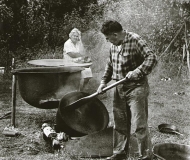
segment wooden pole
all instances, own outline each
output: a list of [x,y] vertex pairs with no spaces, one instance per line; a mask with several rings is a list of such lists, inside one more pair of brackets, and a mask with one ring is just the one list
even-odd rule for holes
[[188,42],[187,29],[187,25],[185,21],[185,44],[187,56],[187,64],[189,72],[190,72],[190,62],[189,58],[190,58],[188,47],[189,46]]
[[[13,73],[12,78],[12,109],[11,120],[11,124],[14,128],[15,126],[15,119],[16,105],[16,77]],[[13,57],[12,60],[12,71],[15,67],[15,61]]]
[[184,61],[186,54],[185,43],[183,46],[183,55],[181,64],[179,68],[179,70],[177,76],[178,77],[179,77],[184,63]]
[[184,26],[184,23],[180,28],[175,36],[168,46],[165,50],[160,56],[159,59],[166,53],[176,39],[177,37],[180,33]]

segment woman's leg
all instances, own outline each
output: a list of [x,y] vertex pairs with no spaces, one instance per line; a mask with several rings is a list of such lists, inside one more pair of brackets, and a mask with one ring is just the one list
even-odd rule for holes
[[81,78],[80,82],[79,91],[84,91],[86,88],[89,82],[90,78]]

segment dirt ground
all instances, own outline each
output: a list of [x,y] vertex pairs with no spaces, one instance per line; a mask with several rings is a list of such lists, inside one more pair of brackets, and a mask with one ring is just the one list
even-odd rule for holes
[[[190,93],[189,82],[185,81],[180,83],[174,80],[168,81],[157,80],[157,81],[153,78],[150,82],[149,110],[149,123],[150,133],[153,145],[160,143],[176,143],[190,145],[190,121],[189,117],[190,113],[189,106],[189,99]],[[5,118],[0,120],[0,160],[22,160],[29,159],[27,160],[55,159],[73,160],[81,158],[75,156],[71,153],[65,152],[63,151],[59,154],[53,151],[50,145],[45,142],[42,137],[41,124],[42,126],[43,122],[48,120],[53,125],[55,122],[55,120],[57,109],[52,109],[48,110],[35,108],[26,103],[19,94],[18,88],[17,90],[16,113],[16,127],[21,134],[20,136],[14,137],[8,137],[2,134],[5,127],[10,126],[11,122],[11,117],[9,116]],[[0,83],[0,116],[11,111],[11,90],[11,81]],[[184,135],[182,136],[174,134],[166,134],[158,132],[157,126],[162,123],[166,123],[176,125],[180,132]],[[105,105],[109,113],[110,117],[112,117],[111,106],[112,105],[111,98],[111,92],[108,92],[106,96],[101,99]],[[130,160],[135,159],[134,154]],[[111,125],[113,120],[110,120]],[[91,159],[90,157],[85,159]]]
[[[58,153],[52,149],[51,144],[48,143],[43,139],[41,127],[44,122],[47,122],[53,127],[56,122],[56,117],[57,109],[42,109],[36,108],[26,103],[21,96],[19,92],[18,86],[17,84],[16,97],[16,107],[15,128],[21,135],[13,137],[3,135],[3,131],[6,127],[10,127],[12,123],[11,114],[8,116],[0,120],[0,131],[1,129],[0,136],[0,160],[18,160],[23,159],[21,160],[29,159],[33,160],[34,159],[38,160],[45,159],[60,159],[69,160],[80,159],[79,157],[75,156],[73,152],[66,152],[62,150]],[[11,80],[7,82],[2,82],[0,85],[0,117],[6,114],[11,112],[12,108],[12,87]]]

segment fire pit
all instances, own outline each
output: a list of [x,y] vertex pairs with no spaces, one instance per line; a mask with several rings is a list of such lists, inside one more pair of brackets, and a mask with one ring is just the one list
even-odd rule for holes
[[[35,107],[42,109],[48,109],[59,108],[57,113],[56,120],[57,126],[59,131],[63,131],[72,136],[82,136],[96,132],[104,129],[107,127],[109,120],[109,116],[107,111],[104,105],[101,101],[96,98],[90,103],[84,106],[77,110],[73,110],[66,113],[63,109],[65,107],[65,103],[69,103],[74,100],[88,95],[87,93],[79,92],[80,83],[81,77],[81,71],[87,66],[91,65],[91,63],[87,64],[76,64],[71,62],[67,63],[62,60],[56,60],[48,59],[50,60],[44,59],[46,60],[37,60],[29,61],[29,64],[38,65],[45,65],[41,67],[35,67],[20,69],[16,69],[12,71],[13,75],[17,78],[20,93],[21,97],[29,104]],[[15,124],[14,113],[15,115],[15,104],[13,100],[13,110],[12,123]],[[13,88],[16,88],[16,82],[14,86]],[[13,94],[14,96],[14,89]]]

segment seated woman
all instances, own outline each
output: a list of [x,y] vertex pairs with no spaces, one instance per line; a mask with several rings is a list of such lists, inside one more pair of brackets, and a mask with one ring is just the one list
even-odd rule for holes
[[[85,50],[81,40],[81,32],[76,28],[75,28],[70,32],[69,37],[69,38],[64,44],[63,55],[65,60],[72,61],[77,63],[81,63],[90,62],[90,58],[88,58],[85,54]],[[89,81],[90,78],[92,78],[92,72],[90,68],[85,68],[81,73],[81,79],[79,91],[80,89],[80,91],[84,90]]]

